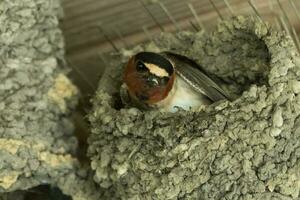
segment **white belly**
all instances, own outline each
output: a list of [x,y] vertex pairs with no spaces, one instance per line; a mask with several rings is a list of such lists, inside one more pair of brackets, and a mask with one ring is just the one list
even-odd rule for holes
[[183,110],[188,110],[192,108],[198,107],[202,105],[208,105],[211,103],[204,95],[200,94],[196,91],[189,85],[179,76],[178,75],[176,80],[175,78],[175,82],[173,87],[168,96],[160,103],[159,104],[160,109],[165,111],[174,112],[178,109],[175,107],[179,107],[185,109]]

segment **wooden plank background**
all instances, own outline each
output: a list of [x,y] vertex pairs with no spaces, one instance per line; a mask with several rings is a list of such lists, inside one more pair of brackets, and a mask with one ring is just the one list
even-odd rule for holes
[[[148,39],[143,30],[146,26],[152,36],[161,31],[156,21],[164,27],[165,31],[175,31],[176,27],[172,23],[166,14],[157,2],[162,2],[163,4],[176,21],[180,29],[186,30],[188,29],[193,30],[190,22],[196,22],[188,6],[188,2],[192,4],[205,28],[208,30],[215,25],[220,18],[228,18],[232,15],[224,0],[63,0],[63,5],[65,13],[65,17],[62,23],[62,29],[65,35],[67,59],[74,69],[72,76],[76,84],[84,91],[88,94],[94,90],[105,66],[99,56],[104,52],[114,51],[114,49],[108,40],[111,40],[116,47],[120,48],[133,45]],[[292,5],[293,2],[299,11],[300,7],[300,0],[279,0],[280,6],[277,0],[252,0],[253,4],[257,7],[257,10],[263,19],[272,23],[278,22],[276,16],[281,16],[295,28],[298,34],[300,31],[300,15]],[[231,7],[235,15],[242,14],[256,14],[247,0],[227,0]],[[214,3],[221,15],[220,17],[214,7],[211,1]],[[284,17],[280,4],[287,15],[288,19]],[[155,18],[154,20],[146,10],[145,6]],[[100,25],[102,32],[98,29]]]

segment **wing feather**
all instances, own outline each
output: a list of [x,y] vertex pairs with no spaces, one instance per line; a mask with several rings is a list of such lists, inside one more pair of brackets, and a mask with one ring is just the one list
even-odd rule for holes
[[227,99],[229,100],[231,99],[229,94],[218,85],[214,80],[210,78],[198,64],[192,60],[184,56],[168,52],[164,52],[163,55],[164,55],[175,65],[175,69],[178,75],[180,76],[197,91],[202,94],[206,95],[207,97],[213,101],[218,101],[223,99]]

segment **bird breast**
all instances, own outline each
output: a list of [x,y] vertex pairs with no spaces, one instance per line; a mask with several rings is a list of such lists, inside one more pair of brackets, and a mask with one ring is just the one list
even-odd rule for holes
[[173,112],[174,112],[179,109],[175,108],[178,107],[185,109],[183,110],[188,110],[192,108],[198,107],[202,105],[207,105],[211,104],[211,102],[207,97],[203,95],[198,92],[183,79],[179,76],[177,74],[173,87],[166,98],[160,102],[158,104],[159,109],[164,111]]

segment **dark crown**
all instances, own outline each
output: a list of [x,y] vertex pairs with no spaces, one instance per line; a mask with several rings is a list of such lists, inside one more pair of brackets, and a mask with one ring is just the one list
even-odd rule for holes
[[166,70],[170,77],[172,75],[174,71],[174,67],[173,66],[170,62],[170,61],[166,59],[166,58],[161,55],[157,53],[149,52],[141,52],[135,55],[137,61],[138,60],[145,62],[143,63],[150,63],[158,66]]

